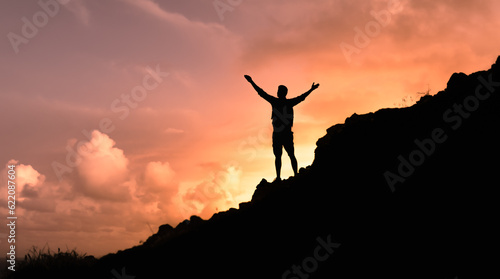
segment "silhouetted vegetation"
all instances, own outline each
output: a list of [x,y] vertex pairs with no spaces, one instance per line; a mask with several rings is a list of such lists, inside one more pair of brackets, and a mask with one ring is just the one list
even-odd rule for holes
[[64,278],[78,278],[79,274],[84,274],[89,272],[89,269],[93,267],[97,260],[92,256],[78,253],[75,249],[63,251],[58,247],[57,252],[53,251],[47,246],[40,248],[33,246],[24,257],[24,261],[17,262],[17,270],[13,272],[8,270],[3,272],[6,276],[3,278],[52,278],[56,274],[59,276],[68,276]]

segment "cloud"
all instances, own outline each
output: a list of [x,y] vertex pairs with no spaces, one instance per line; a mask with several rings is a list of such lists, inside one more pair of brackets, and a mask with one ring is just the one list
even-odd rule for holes
[[221,167],[215,168],[210,172],[209,177],[202,182],[186,191],[182,198],[184,204],[191,208],[195,213],[203,218],[209,218],[214,212],[226,210],[239,202],[242,202],[241,195],[245,193],[244,189],[240,188],[240,182],[242,171],[235,163],[231,163]]
[[[16,201],[21,202],[25,201],[28,199],[35,198],[38,196],[44,185],[46,178],[30,165],[20,164],[18,160],[12,159],[8,161],[8,162],[2,170],[1,181],[2,185],[5,189],[2,188],[0,195],[1,199],[7,200],[7,188],[8,180],[13,182],[16,184],[8,184],[11,185],[15,185],[15,195]],[[15,172],[13,176],[14,178],[13,180],[8,177],[9,165],[17,165],[14,169]]]
[[[371,13],[391,10],[391,3],[399,3],[399,10],[391,15],[389,23],[374,37],[369,37],[370,42],[367,47],[362,49],[361,55],[352,55],[359,61],[358,65],[369,66],[375,62],[380,66],[389,66],[393,67],[418,62],[419,56],[432,55],[426,62],[433,61],[437,64],[442,64],[444,60],[457,59],[462,54],[466,59],[476,54],[489,53],[483,49],[494,50],[484,44],[484,35],[494,38],[494,31],[498,26],[498,18],[493,11],[498,10],[495,1],[481,1],[477,3],[468,1],[437,1],[379,0],[375,1],[325,1],[299,5],[300,1],[290,1],[286,6],[278,1],[268,4],[257,13],[255,9],[251,13],[265,23],[253,27],[245,37],[245,46],[241,62],[248,66],[267,66],[271,63],[282,63],[287,60],[292,60],[299,64],[328,64],[328,71],[340,66],[351,66],[346,60],[339,45],[343,42],[354,45],[355,27],[363,31],[368,23],[376,20]],[[450,49],[466,50],[472,48],[472,53],[462,52],[453,57],[438,59],[441,55],[449,53]],[[274,13],[279,10],[279,16]]]
[[225,31],[224,26],[214,23],[205,23],[198,21],[192,21],[183,15],[178,13],[169,12],[161,8],[159,4],[150,0],[123,0],[133,6],[134,6],[139,8],[145,12],[151,15],[161,19],[171,24],[182,27],[186,27],[200,29],[207,31],[214,31],[216,30],[221,31]]
[[72,146],[79,151],[80,160],[76,168],[77,172],[78,186],[77,190],[87,196],[99,199],[122,201],[130,200],[130,193],[129,184],[126,183],[128,179],[128,160],[125,156],[123,150],[114,147],[115,143],[109,136],[98,131],[94,130],[91,135],[90,141],[84,143],[79,146]]
[[164,163],[160,162],[151,162],[147,164],[144,176],[145,176],[144,182],[147,184],[150,189],[158,192],[162,191],[165,187],[171,183],[173,178],[175,174],[168,162]]
[[16,168],[17,176],[16,175],[17,187],[18,191],[21,192],[25,189],[28,188],[41,187],[43,183],[45,180],[45,176],[41,174],[37,171],[30,165],[19,164]]
[[[180,199],[176,198],[179,187],[175,172],[168,162],[153,161],[138,169],[129,169],[128,160],[122,150],[116,147],[115,141],[108,136],[93,130],[91,140],[71,147],[80,150],[81,160],[76,167],[77,172],[56,183],[45,181],[45,176],[30,165],[20,163],[16,160],[10,160],[8,164],[16,164],[18,199],[16,214],[23,217],[23,231],[18,233],[20,238],[31,240],[19,246],[20,251],[33,245],[43,245],[47,243],[52,247],[63,247],[79,242],[80,252],[92,250],[92,254],[101,255],[111,251],[105,239],[114,239],[118,236],[128,235],[128,239],[115,242],[113,247],[122,249],[137,244],[140,239],[144,240],[150,233],[150,226],[154,230],[160,225],[166,223],[174,224],[187,217],[178,210],[183,206]],[[7,166],[2,171],[1,180],[2,186],[0,198],[1,207],[5,209],[7,202],[6,194]],[[77,234],[88,240],[81,242],[68,239],[68,233]],[[103,248],[95,247],[100,242]]]
[[172,198],[177,194],[178,188],[178,183],[174,181],[175,173],[168,162],[161,162],[158,161],[154,162],[149,162],[146,166],[143,174],[137,186],[136,196],[144,203],[154,203],[157,208],[160,203],[165,204],[172,204]]
[[184,130],[173,128],[168,128],[164,130],[164,133],[167,134],[180,134],[184,133]]
[[124,1],[141,9],[149,14],[175,24],[188,24],[189,20],[181,14],[173,13],[164,10],[156,3],[152,1],[148,0],[124,0]]
[[83,24],[88,26],[90,21],[90,13],[89,9],[85,6],[84,1],[80,0],[70,0],[70,1],[63,3],[64,7],[66,8],[76,16]]

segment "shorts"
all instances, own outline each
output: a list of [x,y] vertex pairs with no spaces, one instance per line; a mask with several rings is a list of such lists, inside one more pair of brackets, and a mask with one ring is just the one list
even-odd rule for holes
[[284,147],[286,151],[290,156],[294,153],[293,132],[291,131],[281,131],[279,132],[273,132],[272,138],[273,142],[272,147],[273,145],[273,152],[276,157],[278,157],[282,155],[282,147]]

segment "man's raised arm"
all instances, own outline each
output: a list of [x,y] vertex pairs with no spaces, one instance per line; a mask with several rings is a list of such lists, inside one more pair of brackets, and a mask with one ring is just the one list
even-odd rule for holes
[[255,83],[249,75],[244,75],[245,79],[250,83],[260,96],[269,102],[271,102],[272,98],[273,99],[275,98],[268,94],[262,89],[257,85]]
[[314,81],[311,87],[308,91],[304,93],[299,96],[292,99],[293,101],[293,105],[295,105],[305,100],[306,97],[313,91],[319,87],[319,84],[315,84]]

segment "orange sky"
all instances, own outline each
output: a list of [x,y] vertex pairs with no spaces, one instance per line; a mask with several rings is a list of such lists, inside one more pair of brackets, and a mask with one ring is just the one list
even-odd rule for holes
[[[138,244],[165,223],[176,224],[194,214],[207,218],[218,210],[225,210],[249,199],[261,178],[272,180],[275,176],[271,144],[270,105],[260,98],[242,76],[247,73],[268,93],[275,95],[278,84],[288,85],[290,98],[307,91],[314,81],[321,86],[295,109],[295,149],[300,168],[312,163],[316,140],[325,134],[326,129],[355,113],[361,114],[397,104],[406,96],[418,98],[417,92],[443,90],[453,71],[469,73],[489,68],[500,52],[498,1],[409,1],[361,1],[343,0],[313,1],[291,0],[219,1],[216,8],[213,1],[121,0],[86,1],[82,0],[42,0],[38,1],[1,1],[0,6],[0,80],[1,165],[17,162],[17,253],[23,255],[32,245],[68,248],[99,256]],[[0,217],[7,214],[6,168],[0,175]],[[292,176],[289,159],[284,155],[282,177]],[[5,231],[0,231],[0,248],[4,251],[7,246]]]

